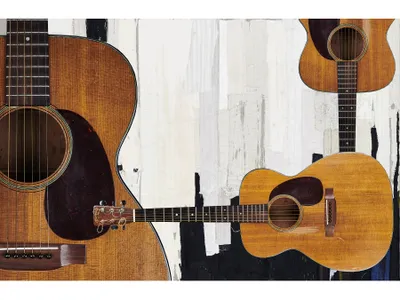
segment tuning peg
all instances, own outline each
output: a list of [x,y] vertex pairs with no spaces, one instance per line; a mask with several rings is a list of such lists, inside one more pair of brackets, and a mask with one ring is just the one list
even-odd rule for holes
[[112,206],[115,206],[115,201],[112,201]]
[[124,201],[123,199],[121,202],[122,207],[125,207],[126,203],[125,199]]
[[116,224],[112,225],[109,227],[113,230],[117,230],[118,229],[118,225],[114,225]]
[[104,206],[108,205],[106,204],[108,203],[104,200],[100,200],[99,205]]

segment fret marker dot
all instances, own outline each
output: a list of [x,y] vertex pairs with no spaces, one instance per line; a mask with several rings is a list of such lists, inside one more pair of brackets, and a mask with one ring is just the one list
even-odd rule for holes
[[30,37],[26,37],[26,41],[30,41]]
[[193,213],[190,215],[193,216]]
[[348,145],[348,142],[346,142],[346,145]]
[[348,92],[348,90],[345,91]]
[[206,216],[209,214],[205,213]]
[[348,130],[348,127],[346,127],[346,130]]
[[178,216],[178,214],[175,214],[175,216]]

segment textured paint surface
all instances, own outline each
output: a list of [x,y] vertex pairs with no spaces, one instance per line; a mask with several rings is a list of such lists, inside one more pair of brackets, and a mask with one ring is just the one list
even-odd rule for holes
[[[118,163],[124,166],[120,174],[143,207],[195,205],[195,172],[201,176],[199,191],[203,196],[204,205],[227,204],[237,196],[242,178],[251,169],[262,167],[274,169],[288,175],[296,174],[310,164],[314,153],[326,155],[338,152],[337,94],[313,91],[302,83],[298,71],[299,59],[306,41],[306,32],[298,20],[117,20],[109,19],[107,23],[107,41],[124,53],[136,72],[139,102],[134,120],[119,154]],[[385,88],[377,92],[358,94],[357,115],[357,151],[367,154],[373,153],[371,128],[375,127],[379,146],[376,155],[393,182],[398,184],[398,166],[397,115],[400,109],[400,21],[396,20],[389,29],[388,40],[396,61],[396,72],[393,81]],[[209,278],[226,278],[222,274],[236,272],[236,278],[296,278],[282,271],[283,260],[302,262],[304,278],[318,278],[317,266],[303,260],[298,253],[291,252],[275,260],[254,260],[241,251],[239,234],[235,225],[209,224],[204,227],[204,250],[210,265],[192,267],[197,273]],[[181,279],[181,240],[179,224],[167,224],[155,223],[169,261],[173,280]],[[86,20],[49,20],[49,33],[86,36]],[[245,266],[227,267],[236,257],[241,257],[243,264],[255,264],[254,274],[246,271]],[[391,274],[398,274],[398,266],[391,265]],[[393,247],[398,252],[398,232]],[[4,35],[5,27],[2,22],[0,29]],[[202,267],[208,269],[200,273]]]

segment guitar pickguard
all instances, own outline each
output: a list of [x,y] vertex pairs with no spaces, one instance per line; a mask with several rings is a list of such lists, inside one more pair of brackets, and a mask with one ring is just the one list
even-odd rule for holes
[[309,29],[311,37],[315,47],[319,51],[320,55],[327,59],[334,60],[329,53],[327,45],[329,35],[333,29],[340,25],[340,19],[311,19],[307,22],[309,22]]
[[298,200],[301,205],[310,206],[317,204],[322,200],[323,194],[323,186],[320,180],[316,178],[312,177],[301,177],[288,180],[280,184],[273,189],[270,195],[269,200],[280,194],[286,194],[292,196]]
[[[101,141],[91,125],[83,118],[76,113],[66,110],[59,110],[60,114],[65,118],[71,130],[73,138],[73,150],[69,166],[60,178],[48,187],[44,201],[46,213],[46,218],[51,229],[59,236],[65,239],[76,240],[87,240],[95,238],[107,232],[108,228],[106,226],[101,234],[97,233],[97,228],[93,223],[93,206],[99,204],[99,200],[104,200],[111,204],[114,199],[114,187],[110,165]],[[47,201],[50,214],[47,212]]]

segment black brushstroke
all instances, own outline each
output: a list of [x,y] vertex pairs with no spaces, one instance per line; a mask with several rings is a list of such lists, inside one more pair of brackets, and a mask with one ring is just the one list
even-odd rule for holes
[[393,196],[394,194],[393,203],[393,207],[394,229],[392,241],[390,248],[391,261],[390,268],[390,279],[395,280],[400,280],[399,273],[399,206],[398,199],[399,195],[398,186],[399,166],[400,162],[400,137],[399,139],[400,121],[399,112],[397,112],[396,135],[396,144],[397,154],[396,152],[397,160],[394,175],[394,179],[393,183],[394,187]]
[[377,153],[379,145],[377,133],[376,127],[374,125],[371,129],[371,137],[372,145],[371,152],[371,156],[376,159],[377,155]]
[[107,19],[86,19],[86,33],[87,37],[96,40],[100,41],[107,42],[107,34],[108,24]]
[[[228,248],[225,245],[220,247],[220,253],[212,256],[206,256],[204,240],[204,228],[203,224],[189,223],[181,223],[180,227],[181,241],[181,262],[182,280],[261,280],[275,279],[278,280],[311,280],[319,278],[319,265],[297,251],[288,251],[274,257],[266,259],[254,257],[247,252],[243,246],[240,234],[240,227],[239,223],[231,223],[231,244]],[[195,173],[195,186],[196,190],[195,199],[195,205],[199,207],[203,206],[203,198],[200,192],[200,179],[199,174]],[[237,196],[231,199],[231,204],[239,204],[239,197]]]

